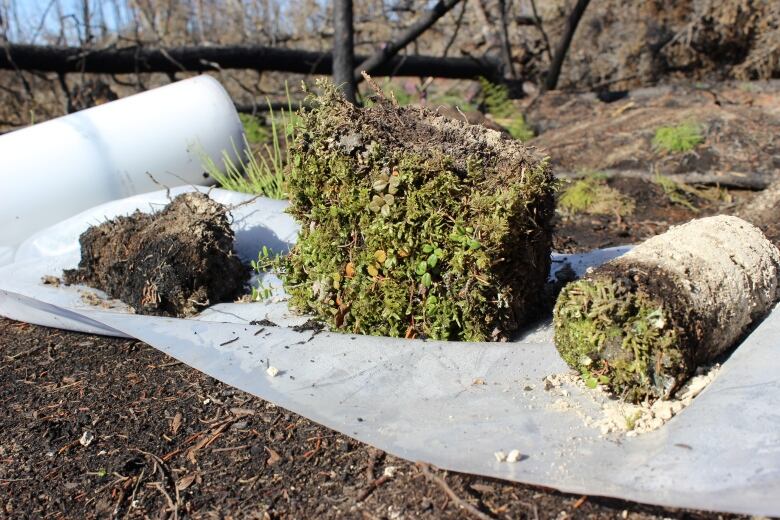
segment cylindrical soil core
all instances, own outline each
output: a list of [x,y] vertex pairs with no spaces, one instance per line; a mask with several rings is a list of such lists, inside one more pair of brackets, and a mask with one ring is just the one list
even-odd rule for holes
[[632,402],[648,398],[666,398],[691,376],[698,366],[710,363],[729,350],[754,322],[767,314],[777,297],[780,253],[755,226],[733,216],[716,216],[694,220],[648,240],[626,254],[591,271],[582,279],[567,285],[559,295],[554,311],[555,343],[562,357],[573,368],[580,371],[589,385],[604,384]]

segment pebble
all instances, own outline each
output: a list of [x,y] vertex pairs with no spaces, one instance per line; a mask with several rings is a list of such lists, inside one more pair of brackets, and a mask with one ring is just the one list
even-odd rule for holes
[[506,462],[514,463],[520,460],[521,454],[520,450],[516,449],[512,449],[509,453],[506,458]]
[[84,431],[82,435],[79,440],[79,442],[82,446],[86,447],[90,445],[93,441],[94,439],[94,434],[89,431]]
[[279,373],[279,369],[273,366],[269,366],[266,370],[266,372],[271,378],[276,377]]

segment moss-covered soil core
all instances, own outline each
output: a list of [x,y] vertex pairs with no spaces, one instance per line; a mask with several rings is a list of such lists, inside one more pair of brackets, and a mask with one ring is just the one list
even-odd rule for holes
[[589,386],[606,385],[633,403],[644,399],[667,398],[689,378],[699,366],[711,365],[730,350],[757,320],[765,316],[777,300],[780,252],[756,227],[736,217],[717,216],[698,219],[672,229],[637,246],[626,254],[596,268],[584,278],[565,287],[560,293],[553,312],[556,346],[566,362],[581,373]]
[[[654,278],[643,275],[654,270],[650,266],[647,270],[634,267],[621,272],[607,267],[593,276],[571,283],[562,290],[554,310],[555,330],[555,344],[567,364],[579,370],[588,386],[607,385],[617,394],[632,402],[637,402],[647,398],[664,398],[669,396],[696,367],[696,360],[692,359],[694,338],[688,337],[686,325],[690,320],[684,297],[664,275],[656,270]],[[664,294],[663,300],[653,295]]]
[[194,192],[179,195],[161,211],[152,215],[139,212],[129,216],[116,218],[89,229],[80,236],[81,258],[78,268],[64,272],[65,283],[82,283],[104,291],[111,297],[119,299],[133,307],[136,313],[182,317],[193,315],[210,305],[235,299],[244,292],[249,272],[233,252],[234,233],[230,227],[226,208],[202,193]]
[[401,107],[381,97],[371,107],[360,109],[345,102],[334,88],[321,82],[321,95],[311,98],[312,108],[301,113],[288,188],[291,200],[290,212],[302,225],[297,244],[284,262],[284,281],[292,306],[303,312],[311,312],[337,329],[363,334],[460,340],[499,340],[508,336],[537,312],[550,261],[554,181],[545,158],[517,141],[491,130],[442,117],[423,107]]

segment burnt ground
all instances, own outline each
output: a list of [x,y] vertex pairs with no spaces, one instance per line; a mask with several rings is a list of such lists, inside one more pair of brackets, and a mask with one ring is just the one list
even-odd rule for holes
[[[179,518],[468,518],[461,504],[474,508],[474,518],[712,518],[711,514],[659,508],[609,499],[562,494],[553,490],[427,468],[387,455],[265,401],[224,385],[140,342],[61,331],[0,319],[0,340],[3,346],[0,374],[0,518],[173,518],[176,510]],[[95,437],[86,447],[80,441],[91,434]]]
[[[425,468],[383,453],[265,401],[222,384],[140,342],[68,332],[0,319],[0,517],[29,518],[174,518],[174,510],[180,518],[547,518],[712,518],[710,513],[667,509],[610,499],[562,494],[550,489]],[[629,216],[580,214],[557,219],[556,247],[571,251],[633,242],[664,230],[669,225],[734,204],[693,200],[702,207],[698,212],[671,202],[659,186],[644,180],[611,179],[609,185],[636,199],[636,210]]]

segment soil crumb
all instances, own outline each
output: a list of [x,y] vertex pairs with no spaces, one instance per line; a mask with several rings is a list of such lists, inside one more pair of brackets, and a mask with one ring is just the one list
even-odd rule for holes
[[[690,405],[695,397],[699,395],[715,378],[719,372],[720,364],[707,367],[700,367],[694,376],[669,399],[661,399],[634,404],[623,401],[600,385],[594,389],[587,388],[579,374],[573,373],[551,374],[544,379],[545,389],[556,393],[561,396],[548,407],[552,410],[563,412],[574,412],[581,418],[586,426],[598,429],[602,435],[615,434],[631,437],[651,432],[660,428]],[[581,402],[581,396],[588,400],[590,405],[595,405],[596,412],[592,413],[592,406],[584,407]]]
[[202,193],[192,192],[179,195],[160,212],[153,214],[137,212],[129,216],[121,216],[89,229],[80,236],[81,260],[77,269],[65,270],[63,278],[67,284],[80,283],[99,289],[131,306],[139,314],[184,317],[194,315],[210,305],[235,299],[243,292],[250,273],[233,251],[234,234],[230,227],[226,208]]

